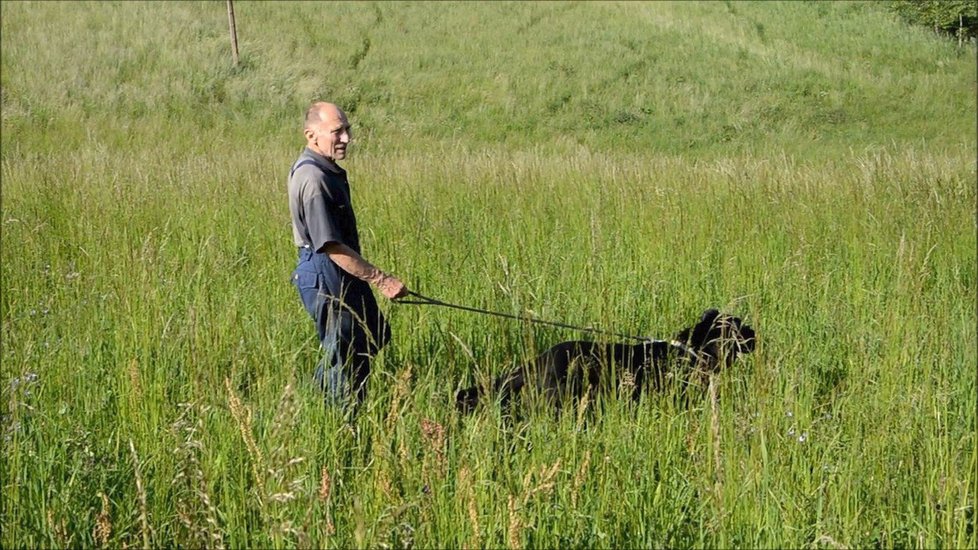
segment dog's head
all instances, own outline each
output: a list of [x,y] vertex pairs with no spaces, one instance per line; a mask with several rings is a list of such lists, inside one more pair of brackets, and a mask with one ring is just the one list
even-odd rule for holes
[[697,324],[679,332],[675,338],[693,352],[698,363],[697,367],[709,371],[717,370],[722,366],[727,368],[739,355],[753,352],[755,345],[755,331],[738,317],[721,313],[717,310],[712,308],[705,311]]
[[477,405],[480,398],[480,393],[477,386],[472,387],[460,390],[456,393],[456,408],[460,413],[465,414],[471,413]]

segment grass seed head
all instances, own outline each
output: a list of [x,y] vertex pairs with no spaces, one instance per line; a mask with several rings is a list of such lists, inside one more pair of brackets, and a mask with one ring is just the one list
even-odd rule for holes
[[331,480],[328,468],[324,465],[321,469],[321,476],[318,494],[318,498],[321,502],[325,502],[329,500],[331,488]]
[[517,509],[516,500],[513,495],[510,495],[508,501],[508,510],[509,522],[507,532],[507,540],[510,548],[516,550],[521,549],[521,540],[522,522]]
[[96,519],[95,525],[93,529],[93,538],[100,547],[106,547],[112,532],[112,525],[110,515],[110,508],[109,501],[106,495],[100,492],[98,495],[101,499],[102,503],[101,509]]

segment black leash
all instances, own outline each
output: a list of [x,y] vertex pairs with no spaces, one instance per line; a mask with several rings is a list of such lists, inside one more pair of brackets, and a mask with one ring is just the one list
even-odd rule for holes
[[430,305],[442,306],[454,309],[518,320],[580,331],[606,335],[616,336],[622,338],[649,342],[650,338],[585,327],[581,327],[568,324],[551,321],[542,320],[529,317],[491,311],[483,309],[454,304],[431,298],[409,290],[408,295],[415,297],[417,300],[398,299],[393,302],[397,304]]

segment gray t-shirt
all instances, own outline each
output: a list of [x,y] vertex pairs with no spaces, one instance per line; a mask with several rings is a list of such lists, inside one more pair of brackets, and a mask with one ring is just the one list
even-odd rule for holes
[[360,248],[355,216],[352,206],[346,172],[332,161],[306,147],[291,168],[288,184],[289,207],[291,215],[294,241],[297,247],[309,246],[315,251],[319,251],[329,242],[343,243],[360,254]]

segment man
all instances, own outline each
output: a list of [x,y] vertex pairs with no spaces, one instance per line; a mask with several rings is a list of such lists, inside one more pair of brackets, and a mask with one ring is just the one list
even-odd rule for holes
[[324,356],[313,376],[332,404],[345,404],[353,393],[356,406],[364,400],[371,359],[390,339],[390,329],[379,309],[369,286],[374,285],[389,300],[407,295],[407,288],[399,279],[383,272],[362,257],[346,172],[335,163],[345,158],[351,138],[351,127],[343,111],[333,103],[315,102],[306,111],[304,130],[307,145],[290,170],[288,191],[294,241],[299,251],[298,263],[292,277],[304,306],[316,324]]

